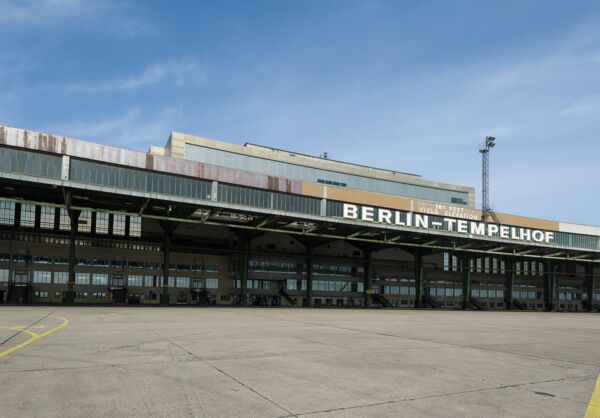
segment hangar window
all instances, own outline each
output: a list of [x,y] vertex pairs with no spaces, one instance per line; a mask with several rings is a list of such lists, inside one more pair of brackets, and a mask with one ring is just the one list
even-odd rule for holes
[[10,271],[7,269],[0,269],[0,283],[7,283],[9,279],[9,275]]
[[128,275],[128,286],[143,286],[143,276],[139,275]]
[[21,213],[20,226],[25,227],[35,227],[35,211],[36,213],[35,205],[29,204],[21,204]]
[[33,283],[44,284],[50,284],[51,282],[51,272],[49,271],[34,271],[33,274]]
[[108,284],[108,274],[98,274],[96,273],[92,275],[92,285],[100,285],[107,286]]
[[205,287],[207,288],[211,288],[215,289],[219,287],[219,279],[217,278],[206,278],[205,281]]
[[103,212],[97,212],[96,215],[96,227],[95,232],[98,234],[108,234],[109,228],[109,213]]
[[190,281],[189,277],[178,277],[177,280],[177,287],[180,288],[189,288],[190,286]]
[[41,206],[40,215],[40,228],[45,229],[54,229],[55,219],[55,207]]
[[37,256],[33,257],[34,264],[52,264],[53,259],[51,257],[43,256]]
[[149,287],[153,287],[154,285],[154,276],[144,276],[144,286]]
[[60,211],[59,226],[60,230],[65,231],[70,231],[71,229],[70,221],[70,217],[68,212],[67,209],[61,208]]
[[0,224],[5,225],[14,225],[15,207],[15,202],[0,201]]
[[92,215],[90,211],[82,211],[78,219],[78,232],[91,232]]
[[126,225],[126,215],[118,214],[114,214],[113,217],[113,235],[123,236],[125,235]]
[[142,218],[138,216],[130,216],[129,219],[130,219],[129,230],[129,235],[132,237],[140,237],[141,235],[141,224]]
[[79,272],[75,274],[75,284],[82,285],[89,285],[90,281],[90,274],[88,273],[83,273]]
[[67,272],[54,272],[54,284],[66,284],[68,283],[68,279],[69,273]]

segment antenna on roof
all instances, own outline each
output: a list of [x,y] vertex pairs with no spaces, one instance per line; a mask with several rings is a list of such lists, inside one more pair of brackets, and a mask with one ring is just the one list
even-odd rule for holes
[[323,158],[326,159],[328,158],[328,146],[326,146],[325,149],[325,151],[323,155]]

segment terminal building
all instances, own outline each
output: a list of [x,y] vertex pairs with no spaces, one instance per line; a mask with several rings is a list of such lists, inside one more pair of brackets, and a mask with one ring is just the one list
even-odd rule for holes
[[242,146],[175,132],[170,135],[165,147],[151,147],[147,153],[0,125],[0,302],[8,303],[191,305],[248,305],[425,308],[500,310],[600,311],[600,228],[499,213],[492,219],[482,219],[482,212],[476,208],[474,188],[422,179],[419,175],[364,166],[247,143]]

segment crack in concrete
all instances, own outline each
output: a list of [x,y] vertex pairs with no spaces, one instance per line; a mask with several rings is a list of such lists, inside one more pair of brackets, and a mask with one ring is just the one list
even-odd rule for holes
[[464,394],[479,393],[489,391],[505,389],[520,389],[521,386],[543,383],[572,380],[591,376],[594,377],[597,375],[586,375],[584,376],[580,376],[568,378],[552,379],[540,381],[529,382],[520,384],[508,385],[502,385],[495,387],[444,393],[440,394],[420,396],[413,397],[365,404],[348,406],[349,407],[332,408],[316,411],[304,412],[286,416],[280,418],[307,416],[322,413],[326,413],[340,411],[378,406],[415,401],[419,400],[437,398]]
[[431,340],[423,338],[412,337],[380,332],[371,332],[363,330],[332,325],[311,322],[309,321],[297,321],[288,319],[274,318],[268,316],[258,315],[253,315],[262,318],[288,322],[305,325],[310,325],[328,328],[338,329],[353,332],[361,333],[371,335],[376,335],[403,339],[408,340],[424,342],[435,344],[445,345],[463,348],[469,348],[477,350],[487,351],[500,353],[524,357],[529,357],[546,360],[575,364],[585,366],[600,367],[600,365],[594,363],[580,362],[541,356],[530,354],[517,353],[509,351],[505,351],[479,346],[475,346]]
[[144,324],[134,320],[129,315],[125,314],[128,319],[167,341],[198,360],[200,362],[204,364],[218,372],[265,400],[283,411],[288,414],[287,417],[295,417],[296,415],[292,412],[288,410],[266,396],[262,394],[250,386],[242,382],[231,375],[227,373],[215,366],[202,359],[191,351],[176,343],[169,338],[160,334],[156,331],[149,328]]

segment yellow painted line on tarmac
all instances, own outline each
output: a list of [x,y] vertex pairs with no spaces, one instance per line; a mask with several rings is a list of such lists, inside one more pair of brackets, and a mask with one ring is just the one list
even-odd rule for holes
[[593,392],[586,411],[584,418],[600,418],[600,375],[599,375],[595,385],[595,388]]
[[69,320],[65,318],[52,316],[54,318],[62,320],[63,322],[57,326],[46,331],[40,334],[34,332],[21,326],[22,327],[13,327],[9,329],[11,329],[26,333],[31,337],[29,339],[9,349],[0,352],[0,358],[12,353],[30,344],[35,341],[39,340],[68,325],[69,324]]

